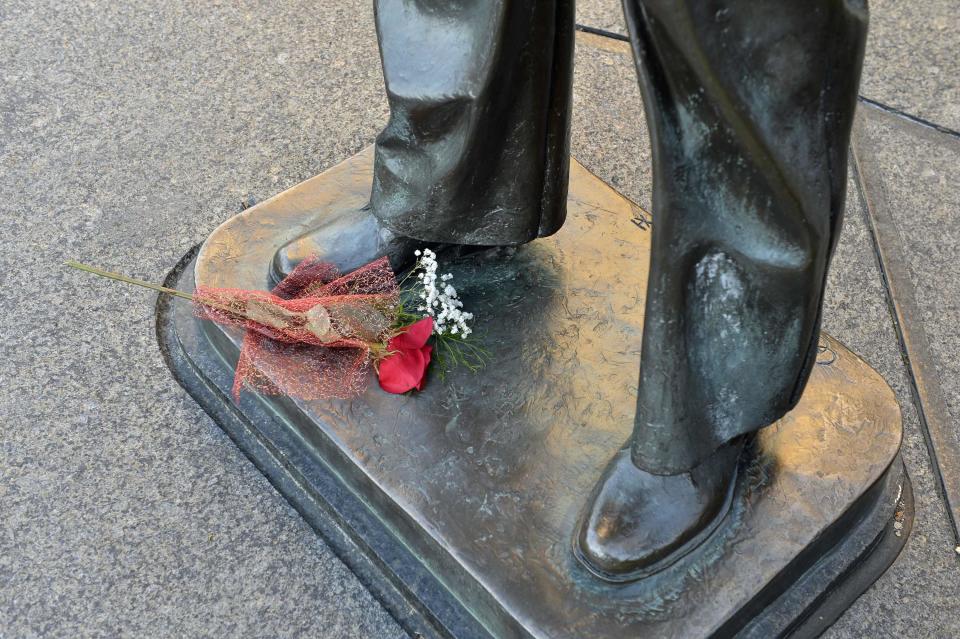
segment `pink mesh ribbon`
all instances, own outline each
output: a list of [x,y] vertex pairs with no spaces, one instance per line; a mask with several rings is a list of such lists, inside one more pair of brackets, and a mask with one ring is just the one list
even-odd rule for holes
[[314,257],[305,260],[270,292],[250,290],[198,287],[193,296],[197,315],[224,325],[238,326],[246,329],[233,384],[233,395],[237,402],[243,388],[270,395],[282,395],[307,400],[355,397],[364,390],[372,359],[370,349],[385,345],[390,337],[399,296],[397,281],[386,257],[342,276],[333,265]]

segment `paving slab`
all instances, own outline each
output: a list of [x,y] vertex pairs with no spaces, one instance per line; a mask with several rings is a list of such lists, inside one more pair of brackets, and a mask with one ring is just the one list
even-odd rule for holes
[[576,20],[578,24],[626,36],[627,32],[621,3],[617,0],[577,0],[576,5]]
[[919,2],[904,2],[896,0],[870,0],[871,22],[860,92],[863,96],[953,130],[960,131],[960,36],[957,29],[960,24],[960,5],[954,0],[923,0]]
[[0,9],[0,304],[0,505],[0,635],[7,637],[172,636],[238,636],[403,637],[400,627],[217,427],[172,380],[155,341],[153,295],[63,269],[63,260],[74,258],[156,281],[249,196],[261,200],[314,174],[368,144],[386,113],[368,2],[246,3],[241,10],[232,3],[64,3],[6,1]]
[[[960,132],[960,38],[957,34],[957,26],[960,22],[960,9],[955,0],[922,0],[918,2],[905,2],[894,0],[869,0],[870,24],[861,90],[862,96]],[[577,23],[623,35],[627,32],[618,0],[577,0]]]
[[877,258],[874,252],[863,201],[852,177],[848,184],[848,206],[840,242],[834,259],[825,301],[824,330],[839,339],[881,373],[894,390],[901,407],[904,424],[902,454],[914,487],[916,514],[912,533],[902,554],[889,570],[852,606],[824,636],[830,638],[896,637],[939,637],[960,636],[960,605],[955,596],[960,584],[960,571],[954,551],[953,534],[931,465],[913,398],[908,374],[901,355]]
[[960,159],[960,135],[950,135],[868,105],[860,111],[853,144],[859,176],[867,196],[869,219],[893,301],[899,336],[909,364],[932,456],[941,479],[944,496],[957,534],[960,529],[960,422],[960,365],[956,362],[960,347],[960,334],[956,328],[960,319],[960,267],[956,259],[960,238],[956,219],[960,204],[960,192],[953,175]]
[[577,55],[574,78],[571,153],[582,163],[619,191],[648,211],[652,205],[652,163],[650,146],[639,87],[636,83],[628,44],[603,37],[580,32],[577,37]]

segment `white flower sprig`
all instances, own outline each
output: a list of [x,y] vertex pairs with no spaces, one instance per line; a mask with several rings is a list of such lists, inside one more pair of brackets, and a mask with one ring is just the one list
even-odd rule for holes
[[473,319],[473,314],[462,310],[463,305],[454,286],[449,281],[454,277],[448,273],[438,277],[437,272],[438,265],[435,253],[429,249],[418,250],[414,254],[419,258],[414,270],[424,289],[420,294],[420,305],[416,308],[420,312],[425,313],[434,319],[434,333],[438,335],[451,334],[465,338],[473,332],[466,322]]
[[433,347],[432,356],[437,366],[437,372],[440,377],[458,367],[463,367],[474,373],[484,367],[491,354],[471,336],[473,332],[468,323],[474,318],[473,314],[463,311],[463,305],[451,281],[453,277],[450,273],[438,275],[437,255],[431,250],[425,248],[414,251],[417,262],[401,281],[401,292],[395,328],[401,330],[427,317],[433,319],[433,332],[431,338]]

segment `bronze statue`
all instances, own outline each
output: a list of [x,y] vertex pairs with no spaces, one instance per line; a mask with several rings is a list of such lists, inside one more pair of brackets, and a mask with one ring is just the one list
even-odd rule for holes
[[[867,6],[864,0],[817,0],[801,3],[772,0],[623,0],[654,150],[654,232],[635,424],[631,438],[613,458],[587,502],[575,546],[580,560],[596,574],[612,581],[628,581],[659,571],[696,546],[724,516],[740,459],[754,433],[783,416],[797,403],[815,360],[825,279],[844,211],[847,152],[867,29]],[[391,117],[377,141],[371,205],[297,240],[278,252],[273,268],[282,275],[309,253],[319,253],[348,269],[387,254],[398,267],[417,244],[489,246],[522,244],[556,232],[564,221],[567,189],[574,27],[573,0],[377,0],[374,7]]]
[[398,272],[421,246],[436,249],[475,318],[472,327],[493,357],[479,375],[463,369],[432,377],[420,393],[399,396],[371,388],[348,401],[248,393],[236,404],[230,396],[247,332],[200,319],[189,304],[160,298],[157,324],[162,350],[177,379],[350,565],[411,635],[495,637],[817,637],[894,561],[909,535],[913,514],[912,488],[899,453],[903,429],[895,393],[869,365],[819,328],[824,284],[844,208],[847,151],[867,23],[866,4],[855,0],[628,0],[624,3],[648,121],[654,159],[653,231],[644,212],[568,155],[574,30],[572,0],[376,0],[374,9],[392,117],[374,145],[224,222],[171,273],[165,285],[187,291],[216,288],[262,291],[313,252],[347,271],[385,255]]

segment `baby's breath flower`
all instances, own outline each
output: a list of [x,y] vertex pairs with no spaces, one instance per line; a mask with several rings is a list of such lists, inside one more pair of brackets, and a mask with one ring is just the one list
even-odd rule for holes
[[[463,305],[454,286],[448,283],[454,276],[450,273],[437,275],[438,264],[436,260],[436,254],[430,249],[418,249],[413,253],[419,258],[415,267],[417,279],[421,281],[424,289],[420,294],[420,299],[424,300],[423,304],[417,307],[417,311],[424,312],[434,318],[434,331],[438,336],[446,333],[466,337],[472,332],[466,323],[474,318],[472,314],[461,311]],[[437,286],[438,281],[443,284],[442,289]]]

